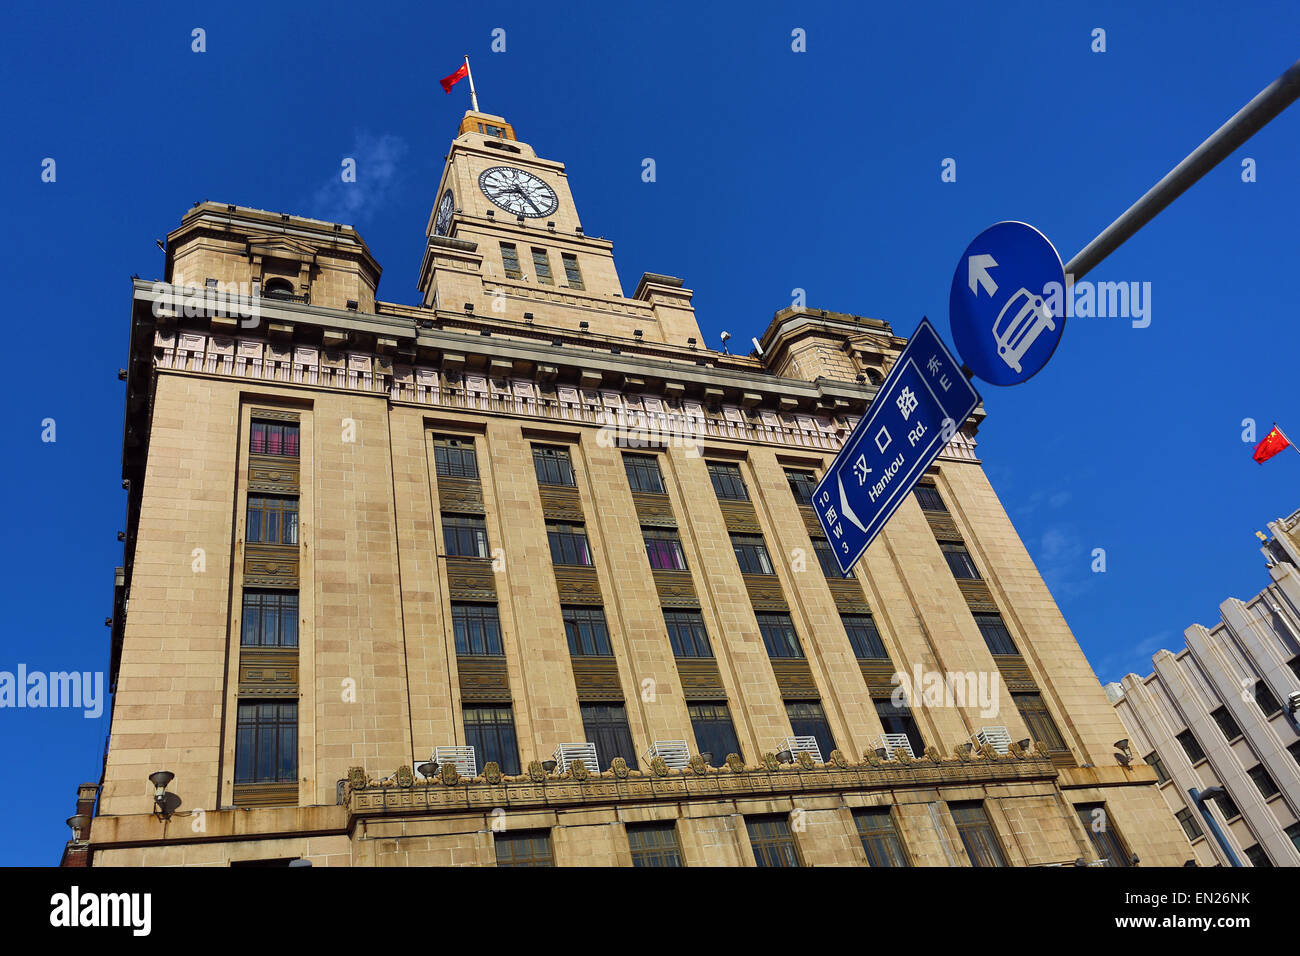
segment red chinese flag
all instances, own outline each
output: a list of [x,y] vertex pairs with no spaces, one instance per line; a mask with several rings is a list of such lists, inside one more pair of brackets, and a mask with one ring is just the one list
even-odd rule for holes
[[452,86],[468,75],[468,64],[463,64],[460,68],[448,76],[440,80],[440,84],[446,93],[450,94]]
[[1262,441],[1256,446],[1253,455],[1254,460],[1261,464],[1289,446],[1290,442],[1275,425]]

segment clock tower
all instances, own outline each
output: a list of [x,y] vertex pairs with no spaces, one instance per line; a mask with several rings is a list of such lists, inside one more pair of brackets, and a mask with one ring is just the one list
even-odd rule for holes
[[517,140],[513,126],[500,116],[469,110],[448,153],[427,228],[427,244],[419,278],[424,307],[463,312],[468,304],[476,315],[523,321],[526,313],[535,324],[684,345],[701,337],[691,303],[692,293],[676,278],[646,272],[631,299],[626,297],[615,266],[610,240],[585,235],[562,163],[539,157],[529,145]]

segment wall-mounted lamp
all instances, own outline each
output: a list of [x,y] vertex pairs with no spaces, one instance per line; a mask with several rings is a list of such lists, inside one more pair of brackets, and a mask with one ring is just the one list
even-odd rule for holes
[[543,771],[548,774],[553,773],[557,766],[557,762],[554,760],[546,760],[542,762]]
[[346,301],[346,309],[353,311],[358,311],[358,301],[350,299]]
[[1125,738],[1115,742],[1113,746],[1118,750],[1126,754],[1130,754],[1130,743],[1129,739]]
[[687,341],[690,348],[693,349],[696,347],[697,341],[695,337],[689,337]]
[[472,313],[474,310],[474,304],[466,302],[463,307],[466,313]]
[[73,842],[80,842],[82,839],[82,833],[89,824],[90,818],[84,814],[76,814],[65,821],[68,826],[72,829],[73,835]]
[[418,772],[427,779],[431,779],[436,775],[438,767],[438,762],[430,762],[420,763],[417,768]]
[[633,333],[635,338],[640,339],[642,338],[644,333],[642,329],[635,329]]
[[790,764],[793,760],[793,756],[791,751],[787,749],[781,751],[776,754],[778,761],[783,764]]
[[549,231],[554,232],[556,228],[554,221],[547,221],[547,227]]
[[588,330],[591,324],[587,321],[580,321],[579,325],[580,329],[584,330]]
[[699,755],[703,762],[707,765],[712,766],[714,757],[713,752],[701,752]]
[[1021,750],[1028,751],[1032,744],[1031,738],[1025,738],[1025,739],[1018,741],[1017,744]]
[[154,805],[154,814],[162,820],[169,819],[179,801],[174,795],[169,795],[166,789],[175,776],[172,772],[163,770],[155,772],[149,775],[148,779],[155,789],[153,801]]

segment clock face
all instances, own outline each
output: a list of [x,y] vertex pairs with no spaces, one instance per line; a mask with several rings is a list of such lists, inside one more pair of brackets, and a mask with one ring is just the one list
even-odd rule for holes
[[435,234],[441,236],[447,236],[454,210],[454,197],[451,189],[447,189],[444,193],[438,207],[435,223]]
[[497,206],[513,214],[530,218],[538,218],[552,215],[559,206],[555,191],[537,176],[518,168],[502,166],[486,169],[479,177],[480,189]]

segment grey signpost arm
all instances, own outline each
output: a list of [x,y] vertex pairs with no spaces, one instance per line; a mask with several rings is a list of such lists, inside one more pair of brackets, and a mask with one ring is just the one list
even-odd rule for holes
[[1224,124],[1065,265],[1065,274],[1077,280],[1087,273],[1198,180],[1300,96],[1300,59]]

